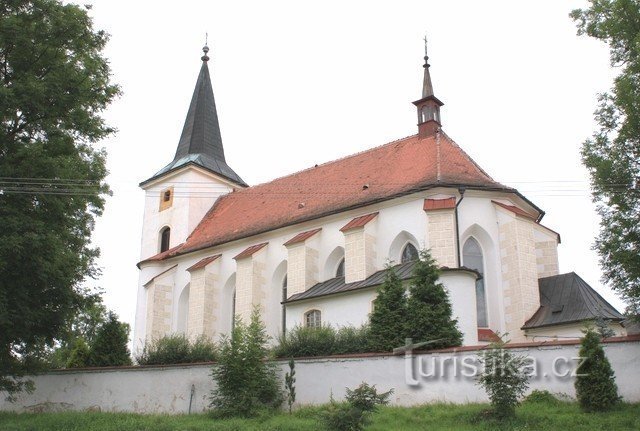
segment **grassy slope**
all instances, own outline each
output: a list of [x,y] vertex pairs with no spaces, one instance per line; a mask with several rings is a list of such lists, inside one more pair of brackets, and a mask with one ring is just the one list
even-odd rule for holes
[[[587,414],[580,412],[576,404],[558,404],[526,403],[517,410],[518,417],[512,422],[499,424],[489,419],[483,419],[487,405],[430,405],[411,408],[385,407],[373,416],[373,421],[366,429],[371,431],[414,430],[427,429],[431,431],[500,430],[526,430],[593,431],[602,430],[611,431],[640,430],[640,404],[626,404],[609,413]],[[322,430],[317,418],[319,408],[304,408],[290,416],[285,414],[248,420],[214,420],[205,415],[178,416],[93,413],[12,414],[0,413],[0,431],[48,430],[65,431],[167,431],[171,430],[190,431],[210,430],[227,431],[259,430],[264,431]]]

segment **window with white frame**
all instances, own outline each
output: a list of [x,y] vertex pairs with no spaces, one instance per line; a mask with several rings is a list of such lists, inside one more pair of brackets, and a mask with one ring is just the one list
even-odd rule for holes
[[315,309],[308,311],[305,315],[305,326],[311,328],[320,328],[322,324],[321,319],[321,311],[319,310]]

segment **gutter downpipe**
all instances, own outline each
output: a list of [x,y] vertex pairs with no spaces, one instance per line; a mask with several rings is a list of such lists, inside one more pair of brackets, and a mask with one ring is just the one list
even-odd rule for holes
[[458,188],[458,190],[460,195],[460,199],[456,203],[454,211],[455,213],[456,235],[457,259],[458,263],[458,267],[462,266],[461,252],[460,247],[459,219],[458,214],[458,207],[464,199],[464,195],[466,188],[462,186]]

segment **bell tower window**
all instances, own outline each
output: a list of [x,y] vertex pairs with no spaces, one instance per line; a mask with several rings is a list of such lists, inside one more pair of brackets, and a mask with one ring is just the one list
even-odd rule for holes
[[171,207],[173,202],[174,193],[173,187],[168,188],[161,191],[160,196],[159,211],[163,211]]
[[168,250],[170,245],[170,229],[169,227],[165,227],[161,232],[160,237],[160,251],[161,253]]

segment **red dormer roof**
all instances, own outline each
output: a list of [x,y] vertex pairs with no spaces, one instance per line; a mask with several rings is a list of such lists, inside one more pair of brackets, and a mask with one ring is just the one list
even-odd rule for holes
[[516,191],[495,181],[472,160],[457,144],[443,132],[423,139],[415,135],[261,184],[232,192],[219,198],[184,243],[167,255],[155,256],[149,260],[166,258],[226,243],[276,229],[435,187],[464,185],[468,188],[496,190]]

